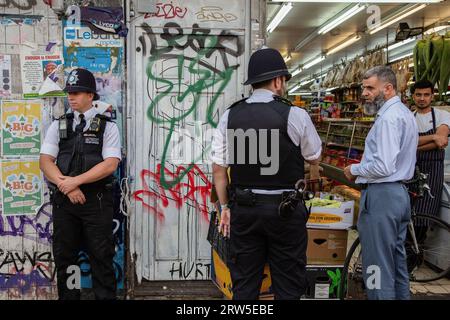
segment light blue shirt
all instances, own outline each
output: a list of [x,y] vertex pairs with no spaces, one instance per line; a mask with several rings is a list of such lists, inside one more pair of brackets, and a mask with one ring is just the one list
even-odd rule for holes
[[387,101],[378,112],[375,122],[368,134],[365,143],[364,155],[360,164],[355,164],[351,166],[351,173],[357,177],[356,183],[373,183],[392,182],[411,179],[414,173],[418,143],[418,128],[413,113],[403,104],[397,95]]

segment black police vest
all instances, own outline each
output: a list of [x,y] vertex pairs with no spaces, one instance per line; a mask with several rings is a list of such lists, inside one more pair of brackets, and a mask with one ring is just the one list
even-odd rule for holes
[[[107,122],[111,120],[105,116],[97,114],[92,120],[89,128],[86,132],[78,133],[74,132],[73,127],[73,113],[70,113],[60,118],[59,121],[66,121],[64,127],[59,125],[60,131],[59,152],[56,161],[57,166],[63,175],[68,176],[77,176],[86,172],[104,160],[102,156],[103,140],[104,133]],[[91,184],[83,185],[82,188],[95,187],[104,186],[112,182],[112,175],[101,180]],[[65,128],[66,132],[65,137],[61,137],[61,128]]]
[[[304,178],[304,161],[301,151],[301,147],[294,144],[290,138],[287,131],[289,113],[293,104],[288,101],[276,96],[275,100],[268,103],[248,103],[243,100],[231,106],[228,118],[228,129],[233,129],[227,131],[228,137],[228,153],[232,154],[230,167],[231,171],[231,184],[238,187],[258,189],[293,189],[296,183],[299,179]],[[271,142],[274,137],[270,132],[275,129],[278,129],[279,141],[272,141],[279,144],[279,152],[278,156],[279,162],[278,170],[275,174],[265,175],[261,175],[261,169],[270,167],[272,164],[261,164],[260,145],[261,135],[265,134],[266,147],[261,154],[265,154],[274,161],[274,156],[271,151]],[[255,129],[257,141],[251,141],[251,138],[245,139],[245,146],[244,150],[238,150],[239,144],[236,129],[241,129],[245,132],[250,129]],[[254,155],[252,160],[249,153],[250,149],[257,150],[256,163]],[[245,152],[245,163],[242,163],[242,152]],[[267,132],[263,131],[260,129],[267,129]]]

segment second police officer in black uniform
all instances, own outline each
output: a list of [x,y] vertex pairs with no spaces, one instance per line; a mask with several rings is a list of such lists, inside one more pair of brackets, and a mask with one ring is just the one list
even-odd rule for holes
[[[228,262],[232,280],[233,299],[258,299],[265,262],[269,264],[275,299],[299,299],[305,290],[307,234],[306,226],[307,214],[306,207],[301,202],[288,213],[279,211],[279,206],[286,194],[291,194],[297,181],[304,177],[304,160],[311,164],[314,174],[310,178],[318,178],[318,167],[322,143],[312,122],[306,111],[292,105],[289,101],[282,98],[286,91],[286,82],[292,78],[280,53],[274,49],[266,48],[255,52],[250,58],[246,85],[252,85],[253,91],[251,96],[232,105],[221,118],[212,143],[212,154],[214,183],[221,206],[221,222],[219,227],[225,236],[230,236],[230,258]],[[231,184],[229,184],[227,171],[230,167]]]
[[66,114],[51,124],[41,149],[40,164],[41,169],[50,183],[51,197],[53,208],[53,251],[57,273],[57,283],[59,299],[80,299],[80,290],[67,284],[72,269],[66,270],[71,266],[77,265],[78,255],[82,247],[86,248],[91,267],[93,287],[96,299],[116,299],[116,285],[113,264],[114,251],[113,234],[113,216],[112,185],[113,175],[121,159],[121,150],[118,126],[107,117],[100,115],[92,103],[100,98],[96,92],[96,81],[92,73],[84,69],[78,68],[70,71],[64,91],[68,93],[68,101],[73,112]]

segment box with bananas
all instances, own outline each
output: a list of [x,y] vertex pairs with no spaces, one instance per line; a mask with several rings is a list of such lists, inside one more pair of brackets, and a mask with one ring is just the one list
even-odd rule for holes
[[328,229],[335,229],[337,230],[350,228],[353,224],[353,218],[355,201],[344,201],[343,197],[339,195],[326,193],[320,193],[320,196],[307,201],[306,202],[306,206],[311,208],[311,213],[307,223],[307,228]]

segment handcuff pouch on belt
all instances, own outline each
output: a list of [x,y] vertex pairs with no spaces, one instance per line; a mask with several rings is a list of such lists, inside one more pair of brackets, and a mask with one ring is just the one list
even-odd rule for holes
[[303,205],[307,215],[306,220],[309,218],[311,207],[307,209],[306,205],[305,200],[309,200],[314,197],[314,193],[306,190],[306,182],[303,180],[298,180],[295,186],[295,191],[287,191],[282,193],[282,200],[278,207],[280,218],[290,218],[300,203],[302,205]]
[[256,203],[256,196],[251,190],[247,189],[246,190],[238,188],[233,188],[232,192],[231,193],[231,200],[239,205],[244,206],[254,206]]

